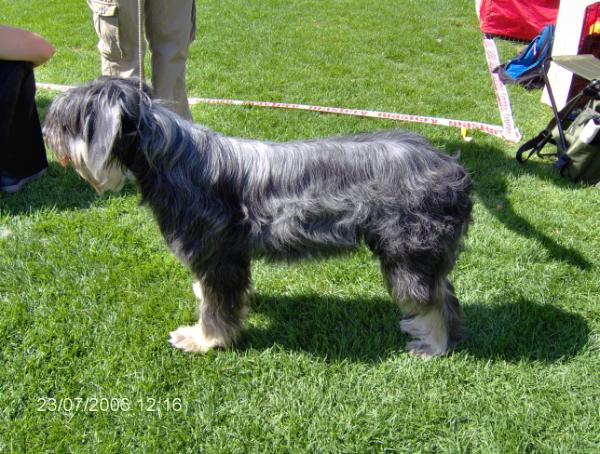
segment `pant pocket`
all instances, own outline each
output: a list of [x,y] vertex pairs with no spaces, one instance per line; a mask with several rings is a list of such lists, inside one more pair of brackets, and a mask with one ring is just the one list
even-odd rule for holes
[[114,3],[110,1],[94,0],[88,0],[88,4],[93,13],[93,20],[95,29],[99,39],[98,48],[101,54],[109,59],[123,59],[124,53],[121,44],[119,28],[118,6]]

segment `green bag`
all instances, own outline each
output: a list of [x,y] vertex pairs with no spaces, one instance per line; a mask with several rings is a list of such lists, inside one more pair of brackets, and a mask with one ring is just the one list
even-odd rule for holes
[[[537,136],[521,146],[516,154],[517,161],[521,163],[526,162],[534,153],[540,157],[549,156],[556,157],[555,167],[559,170],[561,175],[570,179],[575,182],[583,182],[587,184],[596,184],[600,182],[600,82],[594,80],[578,95],[569,101],[567,105],[551,119],[546,128]],[[550,152],[542,152],[543,147],[549,143],[557,145],[556,151]],[[579,108],[581,109],[574,119],[568,119]],[[527,157],[523,156],[526,151],[530,151]]]
[[[568,148],[565,153],[558,152],[555,166],[559,169],[561,174],[576,182],[581,181],[588,184],[595,184],[600,182],[600,112],[600,102],[592,98],[565,131],[565,137]],[[559,140],[557,127],[556,132],[555,141]]]

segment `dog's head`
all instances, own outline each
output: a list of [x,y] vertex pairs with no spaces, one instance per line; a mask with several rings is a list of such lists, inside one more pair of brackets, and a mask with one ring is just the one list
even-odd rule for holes
[[44,126],[44,134],[47,142],[57,158],[64,165],[71,163],[77,172],[100,193],[107,191],[120,191],[125,181],[124,157],[132,145],[138,132],[144,113],[150,110],[153,101],[147,85],[140,92],[138,80],[110,77],[101,77],[85,85],[74,88],[60,95],[51,105],[48,111]]

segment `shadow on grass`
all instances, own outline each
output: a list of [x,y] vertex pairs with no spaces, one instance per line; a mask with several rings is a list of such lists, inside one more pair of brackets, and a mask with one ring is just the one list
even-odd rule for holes
[[510,362],[523,360],[532,361],[553,362],[575,356],[587,343],[590,330],[585,319],[581,316],[547,304],[539,304],[521,297],[501,303],[468,305],[464,307],[468,330],[468,338],[459,350],[464,351],[476,357],[510,361]]
[[[252,325],[245,330],[238,348],[264,349],[277,345],[289,350],[305,352],[320,356],[330,361],[341,361],[346,360],[370,363],[378,362],[390,357],[405,354],[405,344],[408,339],[399,329],[400,312],[389,299],[342,299],[308,294],[286,297],[256,296],[251,304],[251,313],[254,319]],[[477,358],[489,360],[554,362],[575,356],[587,342],[589,330],[584,318],[549,305],[541,305],[522,298],[508,303],[465,306],[468,338],[457,350]]]
[[[499,149],[481,144],[453,142],[447,144],[448,149],[461,149],[461,163],[471,172],[475,182],[474,189],[481,202],[489,212],[510,230],[525,238],[529,238],[538,242],[555,261],[564,261],[582,270],[589,270],[593,265],[582,256],[577,250],[562,245],[559,241],[532,224],[514,209],[509,197],[507,178],[525,175],[532,175],[541,180],[546,181],[560,188],[575,189],[576,185],[561,177],[554,171],[551,162],[528,162],[524,165],[519,163],[513,158],[509,158]],[[540,204],[537,194],[531,193],[532,204]],[[547,200],[547,204],[552,204],[553,200]]]
[[[30,214],[43,209],[52,209],[60,211],[75,209],[85,209],[92,205],[98,196],[91,186],[86,182],[71,168],[64,168],[54,162],[50,162],[48,169],[42,178],[27,185],[17,193],[11,194],[0,193],[0,213],[13,215],[24,214]],[[128,184],[119,194],[123,195],[135,194],[135,189]]]
[[55,162],[50,162],[46,174],[40,179],[27,185],[17,193],[11,194],[0,194],[0,210],[5,214],[25,214],[35,212],[44,208],[61,210],[85,208],[91,205],[97,196],[94,190],[71,169],[65,169]]

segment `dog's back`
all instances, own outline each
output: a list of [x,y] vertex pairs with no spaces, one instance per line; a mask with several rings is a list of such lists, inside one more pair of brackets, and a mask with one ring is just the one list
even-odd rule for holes
[[439,242],[454,241],[468,221],[471,205],[469,194],[472,181],[457,160],[438,151],[423,137],[403,131],[387,131],[379,133],[364,134],[313,141],[263,144],[250,159],[247,148],[244,159],[248,166],[242,200],[250,224],[251,242],[256,253],[287,260],[309,256],[327,255],[358,247],[363,238],[377,252],[384,243],[388,249],[398,242],[413,244],[417,248],[440,246]]

